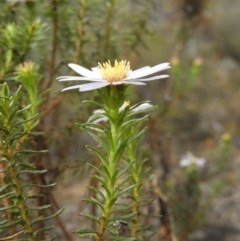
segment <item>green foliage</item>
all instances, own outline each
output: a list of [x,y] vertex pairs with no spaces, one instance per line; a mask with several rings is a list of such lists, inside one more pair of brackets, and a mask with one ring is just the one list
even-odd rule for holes
[[[150,181],[148,176],[150,172],[150,169],[145,169],[145,166],[147,159],[144,160],[142,156],[143,152],[139,150],[140,148],[140,143],[143,137],[145,131],[141,131],[142,125],[148,118],[148,114],[143,117],[138,119],[139,120],[133,125],[129,125],[128,128],[127,133],[138,133],[135,139],[127,145],[126,150],[126,154],[125,161],[128,165],[131,164],[131,160],[135,160],[128,170],[128,172],[131,177],[131,181],[134,185],[134,187],[131,191],[130,196],[132,203],[132,210],[137,214],[132,218],[131,237],[137,238],[137,240],[148,240],[153,233],[154,233],[151,229],[151,224],[147,226],[141,224],[142,214],[141,209],[150,202],[149,197],[148,198],[144,189],[145,183]],[[150,112],[156,109],[158,107],[150,105],[145,108],[140,108],[141,105],[146,105],[146,102],[141,102],[136,105],[130,108],[131,111],[128,117],[131,121],[134,117],[134,115],[143,113]],[[138,110],[135,108],[139,108],[139,110]],[[138,111],[134,111],[135,109]]]
[[[212,112],[219,110],[219,106],[213,107],[209,99],[217,99],[217,90],[221,100],[230,95],[227,108],[235,103],[230,98],[234,90],[229,90],[224,71],[230,63],[217,65],[223,59],[236,58],[236,53],[226,40],[230,34],[217,38],[225,51],[211,54],[211,49],[202,43],[201,36],[193,37],[197,30],[196,19],[192,16],[192,23],[187,17],[183,22],[175,20],[195,11],[189,12],[182,5],[180,13],[175,7],[191,1],[178,1],[170,11],[163,8],[171,6],[171,1],[164,3],[154,0],[140,0],[136,1],[122,0],[63,0],[17,1],[13,2],[0,0],[0,80],[1,84],[0,125],[1,154],[0,159],[0,213],[4,219],[0,224],[10,234],[20,233],[21,240],[29,240],[29,234],[25,233],[26,218],[38,224],[52,216],[41,217],[44,210],[49,210],[49,204],[36,205],[47,197],[42,194],[55,185],[43,183],[50,178],[45,169],[51,168],[50,176],[56,178],[68,164],[72,169],[72,160],[80,161],[75,169],[86,171],[81,167],[86,158],[82,153],[78,155],[79,144],[85,141],[85,136],[74,130],[73,120],[83,121],[92,110],[92,106],[105,110],[105,116],[112,122],[117,117],[110,114],[107,106],[117,109],[123,104],[123,95],[122,101],[110,99],[106,105],[98,103],[98,96],[89,95],[90,102],[96,105],[83,105],[81,101],[87,94],[80,94],[76,97],[75,92],[59,95],[60,84],[54,84],[55,77],[66,71],[64,65],[69,62],[79,63],[91,67],[102,61],[127,58],[135,65],[139,65],[140,61],[151,63],[170,56],[178,56],[172,60],[171,83],[165,88],[160,82],[157,89],[149,93],[155,102],[164,102],[162,114],[155,116],[151,121],[151,148],[156,148],[148,153],[159,158],[155,167],[159,168],[158,163],[165,159],[167,164],[163,168],[163,175],[168,181],[175,177],[170,156],[166,157],[164,153],[173,153],[172,158],[176,157],[184,142],[181,138],[191,136],[199,129],[194,117],[201,118],[202,124],[209,122],[202,112],[206,113],[209,109],[204,106],[205,99]],[[94,193],[94,198],[85,198],[87,202],[104,209],[103,203],[108,199],[111,206],[118,198],[130,197],[132,204],[113,204],[106,230],[106,237],[115,240],[132,240],[132,238],[118,236],[118,230],[113,227],[114,220],[126,218],[131,229],[131,235],[140,239],[149,239],[143,235],[149,227],[141,225],[141,208],[150,204],[152,200],[145,200],[143,184],[148,183],[148,165],[138,151],[140,141],[146,129],[140,127],[148,118],[144,111],[133,111],[139,104],[127,108],[118,116],[120,120],[116,125],[119,130],[116,147],[109,125],[95,122],[103,114],[97,113],[90,117],[87,123],[76,125],[82,130],[87,133],[97,142],[98,146],[86,146],[101,162],[100,166],[88,160],[88,164],[93,172],[92,177],[101,185],[89,184],[88,189]],[[211,199],[221,190],[221,183],[211,187],[213,192],[204,204],[200,202],[203,194],[199,187],[199,176],[188,178],[187,173],[181,175],[181,182],[176,181],[177,190],[169,188],[176,199],[170,201],[176,221],[177,230],[186,229],[193,215],[197,220],[195,227],[199,224],[211,203]],[[227,136],[222,138],[216,163],[212,176],[222,176],[227,169],[232,146]],[[201,31],[210,46],[213,21],[201,16]],[[206,48],[205,66],[210,62],[212,71],[205,69],[201,71],[201,60],[193,54],[202,54],[201,47]],[[80,237],[97,237],[99,233],[92,229],[76,230]],[[83,213],[82,216],[87,217],[98,225],[102,222],[101,216]],[[40,233],[48,232],[49,226],[31,231],[34,237],[45,238]],[[194,90],[199,75],[207,89]],[[110,168],[108,164],[110,155],[119,165],[118,169]],[[189,104],[200,103],[188,116],[185,109]],[[188,210],[188,206],[197,201],[197,211],[193,214]],[[138,55],[147,45],[151,46],[142,59]],[[42,157],[41,149],[51,149],[51,155]],[[225,117],[219,122],[226,127],[239,125],[225,122]],[[126,137],[124,133],[137,128],[136,134]],[[185,145],[197,145],[199,141],[193,138]],[[26,206],[25,217],[19,207],[20,203]],[[36,175],[42,175],[41,183],[36,183]],[[238,78],[234,83],[234,74],[230,80],[238,87]],[[173,143],[163,138],[172,135]],[[144,89],[138,96],[149,94]],[[196,1],[189,6],[194,10],[194,5],[201,1]],[[156,43],[152,41],[152,36],[158,37]],[[190,227],[186,237],[195,229]],[[116,184],[113,193],[109,186]],[[218,79],[212,87],[211,79]],[[18,185],[21,193],[17,196],[16,192]],[[151,33],[149,22],[155,29]],[[2,230],[0,236],[9,235]],[[15,175],[19,183],[13,183]],[[145,43],[147,36],[152,42]],[[221,105],[220,115],[225,110]],[[17,240],[18,236],[14,236],[10,240]],[[219,85],[225,92],[218,91]],[[183,127],[183,135],[178,131]],[[221,21],[226,22],[220,13]],[[191,54],[191,60],[185,57]],[[234,115],[232,110],[231,115],[234,122]],[[43,137],[38,133],[47,133]],[[208,91],[210,98],[205,98]],[[165,14],[167,21],[161,17]],[[230,26],[225,29],[231,32]],[[211,76],[210,71],[217,75]],[[121,161],[124,154],[125,162]],[[5,200],[10,201],[6,206]],[[54,160],[58,160],[55,167]],[[177,40],[174,34],[178,33]],[[182,118],[179,122],[178,115]],[[189,97],[193,93],[194,98]]]
[[180,96],[187,93],[191,88],[194,82],[194,81],[199,74],[201,70],[202,60],[201,58],[197,58],[191,63],[187,65],[189,66],[183,66],[188,64],[184,63],[181,61],[176,57],[172,59],[172,78],[174,79],[173,86],[174,91],[174,95]]
[[[89,101],[89,103],[97,105],[100,109],[96,111],[85,124],[76,124],[80,129],[87,132],[99,144],[98,148],[91,146],[86,146],[89,150],[95,152],[101,161],[100,168],[88,163],[97,173],[92,177],[100,182],[104,192],[97,188],[92,186],[87,186],[90,190],[94,191],[100,200],[91,197],[82,199],[86,202],[96,205],[101,209],[102,215],[98,216],[83,213],[82,216],[89,218],[98,223],[99,227],[99,231],[94,233],[92,229],[75,230],[82,237],[87,237],[96,236],[96,238],[102,240],[106,234],[103,230],[105,229],[114,236],[106,236],[106,238],[114,240],[123,240],[122,234],[123,232],[125,240],[143,240],[147,238],[146,229],[140,223],[140,208],[145,200],[141,197],[143,192],[142,188],[145,180],[147,172],[143,169],[145,161],[141,161],[137,154],[141,138],[147,129],[141,127],[143,123],[148,119],[148,114],[136,119],[136,115],[144,114],[157,108],[144,101],[129,107],[129,102],[125,100],[124,87],[119,86],[112,92],[113,86],[99,91],[104,103],[102,104]],[[131,197],[131,205],[124,205],[120,208],[114,207],[119,198],[122,198],[125,194]],[[128,224],[120,220],[129,220],[131,227],[131,238],[127,237],[124,230],[127,229]],[[124,155],[126,160],[123,168],[120,169],[120,163]],[[120,224],[114,229],[115,222]],[[142,230],[145,235],[139,235]],[[102,120],[106,124],[99,124]]]
[[35,50],[40,48],[43,40],[43,34],[46,29],[45,25],[41,24],[39,20],[31,21],[21,18],[18,24],[14,22],[9,23],[5,23],[5,25],[2,25],[1,32],[2,37],[0,43],[0,53],[2,53],[0,59],[0,80],[5,79],[9,79],[12,75],[12,71],[15,66],[21,63],[23,63],[31,56],[32,61],[37,58],[33,58]]
[[45,195],[31,193],[38,188],[45,188],[52,187],[52,184],[47,185],[43,185],[32,183],[29,178],[33,175],[45,174],[47,170],[36,170],[34,166],[30,161],[29,156],[33,156],[47,151],[36,151],[29,148],[29,144],[34,134],[32,131],[38,123],[39,119],[37,112],[41,99],[36,91],[40,80],[37,72],[38,66],[32,63],[27,63],[17,69],[16,78],[21,81],[26,92],[25,99],[22,93],[22,89],[21,85],[12,95],[7,83],[0,85],[0,149],[0,173],[1,177],[0,196],[0,209],[3,219],[0,225],[0,232],[7,237],[14,237],[14,240],[28,240],[39,240],[38,236],[40,232],[45,232],[52,227],[42,229],[38,229],[32,225],[56,217],[63,209],[50,216],[36,217],[36,213],[44,210],[49,209],[50,205],[37,206],[36,200],[43,198]]

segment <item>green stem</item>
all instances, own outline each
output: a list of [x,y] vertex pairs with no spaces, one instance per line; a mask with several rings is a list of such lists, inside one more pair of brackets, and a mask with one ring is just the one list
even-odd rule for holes
[[[34,236],[34,232],[31,225],[31,222],[28,216],[27,215],[27,208],[24,202],[21,187],[19,181],[18,182],[16,167],[15,162],[14,164],[9,166],[8,169],[10,177],[11,180],[14,185],[13,184],[13,188],[17,197],[18,205],[20,211],[21,217],[23,220],[27,235],[28,233],[29,239],[31,241],[36,241],[35,237]],[[9,163],[13,162],[14,161],[13,158],[9,157]]]
[[[134,187],[132,190],[132,212],[136,213],[132,220],[131,235],[131,237],[138,238],[136,239],[141,239],[141,238],[138,233],[139,229],[139,224],[140,214],[139,210],[140,204],[141,190],[141,186],[143,182],[143,178],[144,174],[143,172],[138,170],[142,170],[142,165],[143,165],[141,161],[137,160],[137,152],[139,144],[139,140],[135,140],[135,141],[129,143],[129,144],[126,149],[127,154],[128,158],[127,160],[129,164],[132,160],[135,160],[129,171],[132,178],[132,185],[133,183]],[[129,132],[131,133],[138,132],[140,128],[134,127],[130,128]]]
[[[136,161],[132,166],[130,170],[130,173],[132,177],[132,184],[135,185],[132,191],[132,211],[136,213],[137,214],[133,217],[132,224],[131,233],[131,237],[135,237],[136,238],[138,237],[139,221],[139,215],[140,197],[140,188],[142,181],[140,177],[140,175],[138,175],[138,165],[140,165],[142,164]],[[128,152],[129,161],[136,159],[136,152],[133,150],[136,148],[131,148],[131,145]]]
[[[103,241],[106,228],[110,221],[109,220],[113,206],[117,200],[115,200],[115,195],[117,191],[116,189],[117,179],[112,177],[118,173],[118,160],[114,159],[116,158],[116,152],[118,148],[119,135],[120,131],[120,127],[117,123],[117,122],[119,118],[119,110],[118,105],[112,105],[116,108],[110,110],[108,114],[112,117],[111,118],[110,124],[111,122],[112,143],[113,143],[110,150],[109,151],[108,165],[108,170],[110,174],[110,181],[107,173],[105,176],[106,185],[106,189],[108,190],[106,198],[104,205],[104,209],[101,217],[101,221],[99,227],[98,237],[97,237],[96,241]],[[112,98],[112,92],[109,96],[109,98]],[[118,93],[119,92],[114,93],[117,95]]]

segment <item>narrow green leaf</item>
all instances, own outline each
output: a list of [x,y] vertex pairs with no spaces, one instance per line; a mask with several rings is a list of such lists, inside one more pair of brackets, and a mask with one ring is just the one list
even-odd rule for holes
[[2,85],[2,92],[4,95],[4,97],[9,97],[9,88],[6,82]]
[[102,146],[104,146],[104,144],[103,140],[99,137],[99,133],[97,134],[95,134],[88,130],[85,131],[98,143]]
[[121,157],[124,150],[128,142],[129,137],[128,136],[125,140],[121,141],[121,142],[116,151],[114,155],[114,159],[115,159],[117,163]]
[[129,220],[133,218],[137,213],[138,212],[134,212],[126,215],[124,215],[113,217],[109,219],[110,221],[121,220]]
[[107,177],[107,179],[111,179],[111,175],[108,168],[109,168],[109,165],[104,164],[106,163],[101,163],[101,167],[103,168],[104,172]]
[[115,204],[117,200],[116,196],[115,196],[112,198],[111,199],[109,203],[110,207],[111,206]]
[[13,206],[1,207],[0,206],[0,211],[6,211],[7,210],[16,208],[19,209],[19,207],[15,205],[11,205]]
[[17,114],[21,114],[19,113],[23,112],[28,109],[31,108],[32,104],[30,104],[25,107],[17,111]]
[[47,231],[55,227],[53,226],[48,226],[50,227],[45,227],[37,230],[37,231],[34,232],[34,233],[35,238],[38,234],[38,233]]
[[11,186],[11,184],[7,184],[1,187],[0,188],[0,193],[4,191],[6,189]]
[[93,104],[99,107],[99,109],[104,109],[104,105],[92,100],[85,100],[81,102],[91,104]]
[[80,129],[86,131],[87,127],[89,130],[92,130],[99,133],[103,133],[103,130],[106,128],[102,125],[93,123],[86,123],[82,124],[76,123],[76,126]]
[[90,176],[96,179],[100,182],[101,182],[103,186],[106,186],[106,184],[105,180],[101,177],[97,175],[92,175]]
[[105,128],[104,133],[106,137],[108,142],[108,146],[110,147],[108,147],[111,151],[113,148],[113,143],[112,134],[110,130],[106,129]]
[[96,199],[92,197],[88,198],[84,198],[81,200],[89,203],[95,204],[101,208],[101,210],[104,210],[104,208],[102,204]]
[[27,173],[30,174],[42,174],[47,172],[47,170],[23,170],[18,172],[18,176],[21,174]]
[[4,229],[15,226],[16,225],[25,222],[22,220],[14,220],[16,221],[8,222],[7,223],[7,224],[0,225],[0,229]]
[[0,222],[0,228],[1,226],[2,225],[3,225],[7,223],[9,221],[7,220],[3,220],[1,221]]
[[103,198],[103,200],[106,200],[106,198],[102,192],[98,189],[92,186],[85,185],[87,186],[85,187],[87,187],[91,190],[95,191],[99,196]]
[[131,176],[130,175],[123,180],[125,181],[120,182],[118,186],[117,185],[116,190],[120,190],[118,189],[120,188],[131,179]]
[[128,121],[125,122],[121,127],[122,132],[124,132],[128,129],[133,126],[135,126],[140,123],[146,121],[149,117],[149,115],[147,115],[141,118],[136,119],[132,119]]
[[8,123],[11,123],[12,120],[15,116],[17,112],[18,108],[16,107],[12,112],[8,118]]
[[89,237],[90,238],[95,237],[96,239],[98,235],[95,233],[87,233],[85,234],[79,234],[78,237],[81,238],[85,238]]
[[83,216],[89,218],[99,223],[99,218],[96,216],[89,214],[85,213],[81,213],[78,215]]
[[145,133],[148,128],[149,127],[146,127],[143,129],[135,135],[129,138],[129,143],[139,137]]
[[16,92],[10,97],[10,102],[9,107],[14,106],[15,106],[16,103],[19,99],[21,94],[21,90],[22,86],[20,85]]
[[26,187],[40,187],[45,188],[52,187],[56,185],[56,183],[46,185],[42,185],[38,184],[29,183],[24,185],[20,188],[23,189]]
[[29,207],[28,207],[26,211],[29,212],[27,211],[34,210],[40,210],[38,211],[43,210],[50,208],[52,206],[50,205],[43,205],[43,206]]
[[46,197],[46,195],[42,194],[33,194],[35,195],[31,195],[24,198],[24,202],[25,201],[28,199],[36,199],[44,197]]
[[148,205],[154,201],[154,198],[151,199],[140,201],[139,207],[140,207]]
[[16,167],[21,167],[29,169],[33,169],[36,167],[32,164],[28,163],[18,163],[17,162]]
[[132,185],[128,187],[121,191],[116,194],[116,198],[117,198],[123,194],[134,188],[136,185]]
[[[151,230],[152,226],[152,224],[148,224],[150,225],[142,226],[144,225],[139,226],[139,230]],[[153,230],[152,229],[152,231],[153,231]]]
[[129,205],[122,208],[119,208],[112,211],[111,214],[116,213],[124,212],[129,211],[132,207],[132,205]]
[[100,176],[103,176],[103,172],[97,167],[93,165],[90,163],[85,163],[92,168],[96,171],[97,171],[98,174],[100,174]]
[[97,155],[106,166],[107,166],[107,161],[104,155],[96,148],[92,146],[88,145],[87,144],[86,148],[91,151],[95,152]]
[[42,217],[42,216],[37,218],[33,220],[31,224],[33,224],[40,221],[43,222],[41,221],[49,220],[56,217],[57,216],[62,212],[63,212],[64,208],[63,208],[59,210],[55,213],[51,215],[46,217]]
[[10,141],[10,145],[12,145],[14,141],[19,139],[24,136],[31,133],[26,132],[23,132],[21,133],[16,133],[12,136]]
[[106,228],[111,234],[118,235],[118,231],[114,228],[110,226],[107,226]]
[[36,118],[39,114],[38,113],[36,114],[32,117],[22,121],[20,121],[13,125],[13,127],[15,127],[22,124],[30,121]]
[[5,134],[9,135],[10,131],[9,133],[9,129],[8,131],[4,126],[0,125],[0,130],[4,132]]
[[110,174],[108,179],[111,181],[112,186],[113,185],[115,185],[116,181],[117,181],[118,169],[116,170],[115,171],[112,176],[111,178]]
[[125,173],[130,169],[128,168],[132,168],[131,167],[135,162],[135,160],[132,161],[120,171],[117,177],[117,180]]
[[7,115],[5,111],[1,105],[0,106],[0,112],[4,118],[5,119]]
[[75,233],[82,234],[87,234],[92,233],[97,234],[97,231],[96,231],[92,229],[78,229],[74,231]]
[[15,194],[14,192],[11,192],[4,194],[0,196],[0,200],[1,199],[8,196]]
[[47,150],[36,151],[28,150],[23,150],[16,152],[15,155],[20,154],[33,154],[46,153],[49,151]]

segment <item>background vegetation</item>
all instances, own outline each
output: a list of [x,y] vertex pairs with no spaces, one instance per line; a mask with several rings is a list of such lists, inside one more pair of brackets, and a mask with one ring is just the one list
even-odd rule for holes
[[[44,134],[35,136],[23,145],[36,151],[49,150],[45,153],[28,157],[28,162],[34,165],[41,175],[32,175],[28,178],[39,185],[37,192],[48,194],[39,201],[39,206],[52,204],[46,211],[38,210],[38,215],[44,214],[51,215],[65,206],[65,211],[51,221],[40,222],[38,229],[54,224],[56,228],[51,231],[53,235],[57,234],[57,240],[76,240],[80,239],[72,231],[85,225],[86,221],[77,214],[92,208],[81,202],[81,198],[88,195],[85,186],[93,181],[89,178],[90,171],[85,163],[90,161],[94,164],[98,162],[84,147],[93,141],[75,127],[75,122],[84,122],[93,110],[91,106],[83,104],[82,100],[95,98],[95,93],[80,93],[76,91],[60,93],[65,84],[55,81],[56,77],[63,75],[73,75],[66,64],[72,62],[88,67],[93,67],[106,60],[125,59],[129,60],[133,69],[147,65],[151,66],[163,62],[171,62],[170,78],[149,83],[147,88],[138,87],[133,89],[135,96],[130,101],[134,102],[144,99],[150,100],[160,108],[152,114],[148,123],[149,129],[144,140],[144,155],[150,160],[144,165],[152,167],[153,180],[146,183],[146,190],[150,190],[148,198],[154,201],[141,211],[149,216],[143,217],[143,222],[152,223],[157,232],[150,240],[183,240],[206,241],[213,240],[232,241],[240,239],[239,200],[239,141],[240,135],[239,122],[240,118],[239,103],[240,54],[238,17],[240,13],[238,0],[232,0],[230,5],[228,0],[177,0],[173,1],[151,0],[74,0],[12,1],[0,1],[0,82],[8,84],[11,94],[17,90],[20,82],[24,93],[18,102],[35,104],[24,118],[29,118],[38,112],[37,120],[23,129]],[[207,164],[202,168],[187,169],[179,166],[180,158],[188,151],[199,157],[207,158]],[[34,61],[32,72],[37,74],[37,82],[33,87],[36,95],[30,96],[29,83],[25,84],[21,78],[22,74],[20,66],[26,66]],[[47,185],[56,182],[57,186],[42,190],[40,185]],[[93,207],[91,212],[98,212]],[[1,185],[4,179],[1,175]]]

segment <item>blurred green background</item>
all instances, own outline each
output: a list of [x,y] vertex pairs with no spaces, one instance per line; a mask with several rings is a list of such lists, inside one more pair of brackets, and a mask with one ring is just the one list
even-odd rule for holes
[[[77,235],[72,234],[72,230],[81,227],[85,221],[77,215],[88,208],[80,200],[89,193],[84,186],[90,182],[89,176],[90,172],[85,163],[98,161],[85,148],[85,144],[94,143],[91,139],[76,128],[75,123],[85,122],[93,110],[91,106],[81,102],[86,99],[97,99],[97,92],[81,93],[76,90],[63,93],[59,92],[68,84],[54,80],[60,75],[75,75],[66,64],[74,63],[90,68],[108,60],[123,59],[129,60],[133,70],[147,65],[152,66],[162,62],[170,62],[172,67],[168,72],[170,78],[151,82],[145,87],[130,87],[135,96],[131,98],[131,104],[143,100],[149,100],[160,108],[152,114],[148,123],[149,129],[142,144],[145,156],[149,158],[147,165],[153,167],[153,174],[157,181],[157,185],[167,199],[168,208],[174,235],[178,240],[209,241],[240,241],[240,167],[240,127],[239,95],[240,65],[240,0],[212,0],[44,0],[27,0],[5,1],[1,0],[0,5],[0,83],[7,82],[15,91],[17,84],[14,80],[14,69],[20,64],[31,61],[39,64],[42,77],[39,93],[48,90],[40,109],[41,120],[36,130],[44,133],[35,143],[36,150],[47,149],[49,153],[32,160],[38,168],[50,170],[39,181],[43,183],[58,182],[57,187],[49,191],[47,200],[55,209],[65,206],[65,211],[56,220],[54,232],[59,234],[57,240],[78,240]],[[189,151],[198,157],[204,157],[207,161],[204,167],[192,171],[179,165],[182,156]],[[161,218],[151,218],[157,232],[150,240],[175,240],[163,235],[160,227],[165,225]],[[153,190],[151,194],[157,200],[142,211],[148,214],[161,214],[162,206]],[[152,183],[146,183],[147,190]]]

